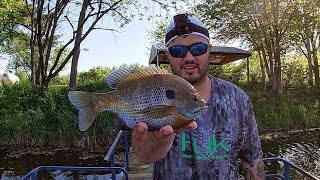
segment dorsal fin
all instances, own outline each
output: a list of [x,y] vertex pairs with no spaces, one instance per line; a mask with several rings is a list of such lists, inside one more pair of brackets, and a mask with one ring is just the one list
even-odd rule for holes
[[160,74],[169,74],[167,70],[157,67],[145,67],[147,68],[140,69],[126,68],[122,68],[112,71],[106,78],[106,82],[109,87],[113,89],[116,89],[120,83],[124,81],[128,81],[132,80],[136,78],[146,77],[151,75]]

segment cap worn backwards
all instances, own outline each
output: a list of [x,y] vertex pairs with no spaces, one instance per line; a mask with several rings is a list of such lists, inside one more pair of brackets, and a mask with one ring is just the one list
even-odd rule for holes
[[194,35],[198,35],[203,37],[209,41],[209,33],[207,29],[203,23],[198,19],[194,17],[189,16],[186,14],[179,14],[175,16],[174,17],[174,21],[171,22],[168,26],[166,30],[165,37],[165,46],[167,46],[176,38],[183,35],[193,34]]

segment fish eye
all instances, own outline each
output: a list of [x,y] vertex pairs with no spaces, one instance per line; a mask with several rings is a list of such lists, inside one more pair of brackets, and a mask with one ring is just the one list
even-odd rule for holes
[[199,100],[197,96],[195,95],[194,94],[193,99],[195,102]]

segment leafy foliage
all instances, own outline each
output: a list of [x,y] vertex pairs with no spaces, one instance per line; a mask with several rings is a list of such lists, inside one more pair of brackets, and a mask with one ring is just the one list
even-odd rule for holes
[[[68,86],[64,85],[52,85],[44,94],[40,95],[38,91],[31,86],[30,82],[26,81],[13,85],[6,85],[1,88],[2,94],[0,97],[0,144],[6,144],[22,146],[41,146],[48,145],[53,146],[57,145],[72,146],[80,146],[76,144],[86,139],[89,141],[81,146],[102,146],[108,143],[108,139],[103,139],[106,137],[113,134],[113,116],[108,113],[103,113],[103,115],[99,116],[96,123],[85,133],[80,133],[77,122],[77,118],[78,112],[70,103],[67,97],[69,90]],[[109,91],[102,78],[99,82],[92,82],[80,85],[78,90],[104,92]],[[97,139],[100,139],[100,144],[97,144]]]
[[255,114],[257,121],[259,129],[262,132],[278,131],[283,130],[287,130],[301,128],[319,127],[319,112],[320,114],[319,105],[319,98],[320,93],[319,89],[291,89],[286,91],[281,100],[279,97],[270,95],[267,91],[257,91],[253,89],[247,91],[253,103]]
[[[115,134],[113,122],[114,116],[106,112],[101,114],[93,125],[84,133],[79,132],[77,121],[78,112],[70,103],[67,97],[69,90],[67,83],[63,83],[59,84],[59,80],[51,84],[45,93],[42,94],[32,87],[25,73],[19,71],[18,75],[22,78],[22,83],[13,85],[5,85],[0,88],[0,144],[23,146],[81,146],[85,147],[102,146],[109,144],[109,138],[113,139]],[[247,92],[252,100],[259,129],[263,132],[272,130],[285,130],[300,127],[314,127],[319,124],[320,114],[320,91],[317,89],[302,89],[296,88],[287,90],[282,99],[269,94],[270,89],[263,89],[261,83],[253,81],[248,84],[245,80],[244,66],[243,63],[234,63],[227,66],[220,67],[222,73],[220,78],[226,78],[237,84]],[[105,82],[105,76],[118,67],[108,68],[97,67],[90,70],[79,75],[79,83],[77,90],[92,92],[106,92],[110,91]],[[131,65],[121,65],[125,67],[141,68],[143,66],[136,64]],[[291,65],[287,67],[291,70]],[[292,86],[296,84],[292,82]]]
[[10,43],[11,39],[22,34],[21,30],[17,29],[18,24],[23,24],[27,22],[28,21],[27,14],[27,10],[26,8],[23,0],[1,0],[0,3],[0,15],[1,19],[0,24],[0,33],[1,31],[0,38],[0,47],[5,44]]
[[[319,44],[318,40],[320,35],[319,30],[319,0],[313,1],[309,0],[301,1],[294,1],[286,0],[282,1],[276,0],[269,1],[251,0],[248,1],[242,0],[235,1],[231,0],[203,0],[194,7],[195,14],[207,24],[211,30],[214,40],[226,42],[233,40],[240,40],[244,46],[249,47],[259,55],[261,79],[263,83],[267,79],[275,92],[282,94],[282,65],[287,55],[291,53],[294,49],[293,47],[297,47],[298,51],[302,50],[307,57],[306,47],[309,43],[309,51],[308,55],[311,59],[311,54],[314,61],[311,66],[311,60],[309,60],[309,65],[308,70],[310,72],[312,65],[314,68],[315,81],[317,84],[319,75],[317,56],[317,51]],[[308,73],[309,78],[313,73]]]

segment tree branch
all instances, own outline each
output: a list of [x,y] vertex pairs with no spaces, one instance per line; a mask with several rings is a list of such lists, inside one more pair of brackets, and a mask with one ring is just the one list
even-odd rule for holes
[[[53,77],[57,75],[63,68],[68,62],[73,54],[79,46],[81,42],[85,39],[94,28],[98,21],[107,13],[121,2],[122,2],[122,0],[118,0],[118,1],[114,3],[106,10],[100,12],[100,11],[102,6],[100,2],[99,7],[98,13],[99,12],[101,13],[97,14],[97,16],[95,20],[93,22],[89,28],[84,34],[81,38],[79,42],[80,43],[75,44],[73,48],[62,63],[58,68],[57,70],[53,72],[53,68],[51,68],[50,72],[51,76],[49,77]],[[83,23],[80,25],[82,26],[85,24]],[[57,65],[56,62],[54,68]],[[74,39],[73,37],[73,39],[72,42]],[[60,54],[60,51],[59,52]]]
[[[49,39],[49,40],[46,57],[46,62],[47,66],[50,58],[51,54],[51,53],[53,42],[55,31],[57,27],[58,23],[58,20],[61,16],[63,11],[66,7],[69,2],[68,0],[63,0],[59,2],[57,1],[53,18],[53,23],[50,34]],[[53,67],[54,69],[57,64],[59,60],[60,59],[56,59]],[[61,55],[63,51],[62,50],[61,54],[59,50],[60,55]],[[49,32],[48,33],[49,35]]]
[[301,48],[303,47],[299,47],[299,49],[304,56],[308,59],[308,56],[306,52],[305,54],[305,51]]
[[63,16],[66,18],[70,25],[73,31],[74,34],[76,31],[73,25],[69,19],[67,15]]
[[93,30],[103,30],[115,32],[120,32],[118,30],[110,28],[102,28],[96,27],[98,28],[93,28]]
[[[75,37],[74,37],[68,41],[59,51],[57,55],[56,59],[53,65],[50,69],[50,71],[48,77],[48,78],[50,77],[51,78],[58,74],[63,68],[64,66],[62,67],[60,71],[56,72],[58,71],[53,72],[57,65],[58,65],[58,61],[60,58],[60,57],[65,49],[75,40]],[[75,51],[71,51],[68,56],[69,58],[66,58],[63,63],[65,65],[68,61],[69,60],[71,56],[70,54]],[[60,68],[62,66],[61,64]]]
[[161,6],[165,8],[171,7],[172,8],[177,8],[175,6],[171,6],[167,4],[164,4],[164,3],[157,0],[152,0],[152,1],[157,3]]

